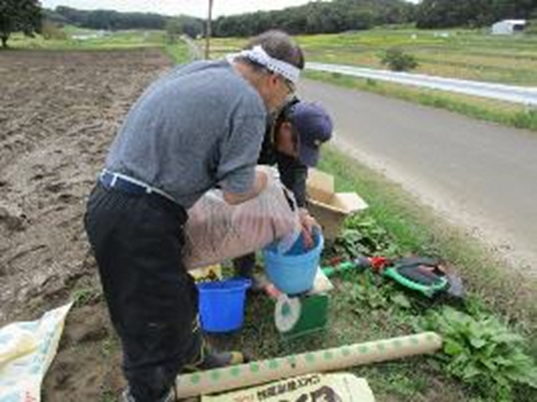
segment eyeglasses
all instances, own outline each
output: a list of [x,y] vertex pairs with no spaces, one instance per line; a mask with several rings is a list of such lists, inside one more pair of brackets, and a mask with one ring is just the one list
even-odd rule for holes
[[265,70],[268,74],[273,74],[280,78],[280,79],[284,84],[287,90],[289,98],[290,97],[296,92],[296,85],[291,81],[287,79],[283,76],[270,70],[266,67]]
[[294,83],[287,79],[283,77],[281,77],[288,91],[289,95],[290,95],[296,92],[296,87]]

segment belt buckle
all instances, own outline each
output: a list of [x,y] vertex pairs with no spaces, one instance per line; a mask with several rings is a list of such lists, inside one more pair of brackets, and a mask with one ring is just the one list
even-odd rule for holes
[[[118,177],[116,174],[106,171],[102,171],[100,175],[101,182],[106,186],[110,188],[114,188],[117,181]],[[107,179],[109,176],[110,180]]]

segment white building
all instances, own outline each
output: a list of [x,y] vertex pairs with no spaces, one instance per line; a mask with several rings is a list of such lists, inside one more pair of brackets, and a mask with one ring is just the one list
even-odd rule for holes
[[510,35],[516,33],[523,32],[526,25],[526,20],[503,20],[493,24],[491,30],[492,34],[501,35]]

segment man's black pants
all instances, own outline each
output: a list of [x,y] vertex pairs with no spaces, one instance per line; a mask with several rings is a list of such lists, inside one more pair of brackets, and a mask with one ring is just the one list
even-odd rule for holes
[[188,216],[182,207],[156,194],[132,195],[97,184],[89,198],[85,220],[86,231],[98,264],[101,281],[113,324],[122,342],[124,372],[129,384],[130,391],[136,402],[156,402],[167,395],[183,365],[195,357],[201,345],[199,330],[197,326],[197,290],[192,279],[185,269],[182,256],[184,241],[184,225]]

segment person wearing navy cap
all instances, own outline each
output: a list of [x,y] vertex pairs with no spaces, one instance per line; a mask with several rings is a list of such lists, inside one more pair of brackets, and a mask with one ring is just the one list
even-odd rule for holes
[[326,111],[320,104],[303,101],[295,101],[285,108],[275,125],[275,136],[274,138],[276,151],[281,154],[295,158],[302,164],[308,167],[315,167],[319,161],[321,145],[330,140],[332,136],[333,126],[332,120]]
[[[257,164],[276,165],[280,174],[281,181],[294,195],[299,208],[304,240],[307,247],[313,243],[312,234],[313,228],[318,225],[314,218],[307,211],[306,183],[308,174],[308,168],[316,166],[320,158],[320,153],[322,145],[330,140],[333,134],[333,121],[323,106],[318,103],[303,101],[294,98],[283,107],[274,121],[267,129],[259,159]],[[264,282],[258,277],[254,275],[254,271],[256,263],[255,254],[250,254],[234,259],[235,272],[238,276],[252,279],[252,291],[260,290]]]

